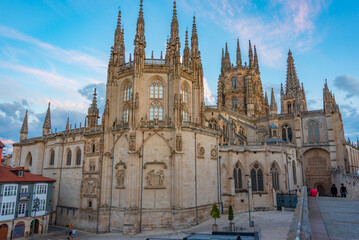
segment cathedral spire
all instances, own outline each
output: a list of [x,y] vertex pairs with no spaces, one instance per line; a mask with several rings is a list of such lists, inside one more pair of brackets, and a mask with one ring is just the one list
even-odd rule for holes
[[242,66],[241,53],[239,41],[238,37],[237,40],[237,54],[236,58],[237,56],[236,63],[237,67],[241,67]]
[[88,110],[88,125],[89,127],[93,127],[97,126],[98,122],[99,114],[99,109],[97,107],[97,98],[96,89],[95,87],[94,91],[92,103],[89,109]]
[[268,107],[269,103],[268,100],[267,91],[265,91],[265,96],[264,101],[265,105],[267,105]]
[[224,68],[225,70],[229,70],[231,67],[230,55],[228,49],[228,44],[226,43],[225,47],[225,51],[224,64]]
[[271,93],[271,97],[270,110],[270,114],[273,115],[277,114],[277,104],[276,102],[274,92],[272,87]]
[[292,56],[292,52],[289,50],[288,55],[287,64],[287,68],[286,87],[286,97],[293,97],[297,95],[297,91],[300,90],[300,86],[299,81],[297,77],[296,68],[295,70],[294,60]]
[[65,131],[69,131],[69,118],[68,116],[66,124]]
[[137,21],[136,34],[134,42],[135,48],[139,46],[140,45],[144,47],[144,48],[146,47],[145,36],[145,25],[143,13],[143,0],[140,0],[140,6],[139,15]]
[[20,133],[20,140],[24,140],[27,139],[28,131],[28,112],[27,109],[25,115],[22,126]]
[[51,130],[51,119],[50,108],[50,104],[49,102],[47,112],[45,118],[43,126],[43,135],[47,135],[50,134]]
[[199,53],[199,47],[197,29],[195,16],[193,16],[192,34],[191,39],[191,56],[192,58],[197,57],[197,56]]
[[173,4],[173,13],[171,25],[171,43],[174,44],[178,43],[179,41],[179,29],[177,17],[176,1],[174,1]]
[[251,45],[251,41],[249,39],[249,51],[248,55],[249,59],[249,67],[250,69],[253,65],[253,54]]
[[258,57],[257,56],[256,45],[254,45],[254,68],[259,71]]
[[190,67],[190,52],[188,38],[188,30],[186,30],[185,45],[185,47],[183,53],[183,63],[186,67]]
[[[117,27],[115,32],[114,45],[113,50],[112,48],[112,53],[111,57],[114,61],[115,65],[121,65],[125,63],[125,53],[124,34],[124,30],[125,29],[121,28],[121,12],[119,9]],[[114,56],[115,54],[119,55],[115,57]]]

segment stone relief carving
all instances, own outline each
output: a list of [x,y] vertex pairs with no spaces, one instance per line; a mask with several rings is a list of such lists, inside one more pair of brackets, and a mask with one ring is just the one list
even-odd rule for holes
[[135,151],[136,149],[136,134],[134,133],[130,133],[129,138],[129,151]]
[[165,188],[164,185],[165,176],[164,175],[164,171],[162,170],[160,170],[156,172],[155,170],[152,170],[147,173],[146,180],[147,185],[146,188]]
[[125,175],[126,173],[124,169],[120,169],[122,170],[118,170],[115,176],[117,185],[116,187],[119,188],[124,188],[125,186]]
[[89,170],[90,172],[94,172],[96,169],[96,167],[95,160],[91,159],[89,163]]
[[204,147],[201,146],[200,143],[198,143],[197,148],[197,154],[199,157],[203,157],[205,153],[205,151]]
[[213,158],[217,158],[217,151],[214,147],[212,150],[211,148],[211,157]]
[[86,141],[85,146],[85,151],[88,152],[93,152],[93,146],[95,146],[94,152],[98,152],[99,150],[99,144],[102,144],[102,139],[99,141],[95,139],[90,140]]
[[181,134],[177,134],[176,137],[176,151],[182,151],[183,147],[182,149],[182,136]]
[[90,195],[95,195],[96,193],[96,191],[97,185],[95,180],[86,180],[83,187],[83,194]]

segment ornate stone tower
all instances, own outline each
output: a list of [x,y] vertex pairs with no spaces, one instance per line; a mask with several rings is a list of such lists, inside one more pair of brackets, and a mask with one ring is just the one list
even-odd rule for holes
[[323,108],[326,113],[328,113],[339,112],[339,108],[336,102],[334,94],[331,91],[330,92],[327,84],[327,80],[326,79],[325,84],[323,90]]
[[218,83],[217,106],[219,110],[223,108],[232,110],[249,117],[261,117],[267,115],[267,111],[268,107],[265,103],[260,75],[257,52],[254,45],[254,56],[250,40],[249,43],[249,54],[248,52],[249,64],[242,65],[241,52],[238,38],[237,40],[237,50],[236,67],[231,64],[227,43],[225,47],[225,52],[222,48],[221,72]]
[[301,88],[297,75],[291,51],[289,50],[288,54],[287,65],[286,89],[285,93],[281,84],[281,113],[284,114],[296,113],[300,112],[307,111],[307,106],[304,88],[302,83],[302,88]]
[[88,127],[91,128],[96,127],[98,125],[99,113],[99,109],[97,107],[97,100],[96,95],[97,97],[96,91],[96,87],[94,90],[93,99],[92,103],[89,109],[88,110],[87,121],[88,119]]

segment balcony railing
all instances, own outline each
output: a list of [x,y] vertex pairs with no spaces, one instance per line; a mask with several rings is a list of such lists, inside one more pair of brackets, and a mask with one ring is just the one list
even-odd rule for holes
[[28,192],[26,193],[20,193],[19,196],[19,200],[29,200],[30,198],[30,193]]

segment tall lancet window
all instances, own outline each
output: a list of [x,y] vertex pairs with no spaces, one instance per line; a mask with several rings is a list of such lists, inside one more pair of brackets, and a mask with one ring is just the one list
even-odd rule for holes
[[262,170],[257,163],[256,163],[252,169],[251,172],[251,177],[252,191],[264,191],[263,178],[263,172]]
[[241,189],[242,189],[242,175],[240,167],[238,162],[237,162],[233,171],[233,176],[235,187],[235,191],[237,191]]
[[151,84],[150,91],[150,98],[153,99],[162,99],[163,97],[163,89],[162,82],[158,80],[156,80]]
[[233,110],[237,109],[237,99],[238,98],[234,97],[232,99],[232,108]]
[[320,142],[320,141],[319,124],[315,121],[313,120],[308,123],[308,142],[311,143],[315,143]]
[[237,79],[236,78],[232,78],[231,83],[232,88],[235,89],[237,88]]
[[151,103],[150,110],[150,120],[155,120],[155,119],[159,120],[163,120],[163,116],[162,118],[163,113],[163,109],[162,105],[160,101],[154,101]]
[[182,111],[182,121],[183,121],[187,122],[188,120],[188,113],[186,108],[185,107]]
[[182,86],[181,89],[181,95],[183,103],[187,104],[188,102],[188,88],[186,86]]
[[272,184],[274,190],[278,191],[279,189],[279,168],[277,164],[275,163],[273,163],[271,167]]
[[124,89],[124,96],[123,100],[124,102],[128,102],[131,98],[132,92],[132,86],[129,84],[127,84]]
[[124,122],[128,122],[129,120],[129,111],[128,107],[125,107],[123,111],[123,120]]

